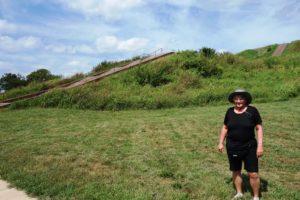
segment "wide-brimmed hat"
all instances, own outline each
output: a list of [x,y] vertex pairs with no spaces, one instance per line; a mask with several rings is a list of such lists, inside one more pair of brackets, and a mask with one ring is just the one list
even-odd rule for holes
[[252,97],[250,93],[243,89],[238,89],[236,90],[229,95],[228,100],[232,103],[234,103],[233,98],[238,95],[243,96],[247,102],[247,104],[250,104],[252,100]]

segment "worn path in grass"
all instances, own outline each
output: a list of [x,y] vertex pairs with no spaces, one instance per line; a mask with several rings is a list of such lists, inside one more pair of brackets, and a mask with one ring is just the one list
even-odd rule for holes
[[[7,110],[0,112],[0,177],[15,186],[24,189],[27,193],[42,199],[66,200],[97,199],[132,200],[193,200],[197,199],[218,200],[231,199],[234,193],[226,154],[218,154],[217,147],[219,133],[226,110],[230,105],[218,106],[178,108],[160,110],[136,110],[118,112],[62,109],[45,109]],[[299,147],[300,141],[300,98],[289,101],[260,104],[254,104],[262,115],[265,133],[264,148],[265,152],[264,157],[260,160],[262,184],[262,195],[264,200],[287,200],[300,199],[300,187],[299,183],[300,173],[299,159],[300,151]],[[245,183],[244,188],[246,200],[251,198],[249,180],[244,176]]]

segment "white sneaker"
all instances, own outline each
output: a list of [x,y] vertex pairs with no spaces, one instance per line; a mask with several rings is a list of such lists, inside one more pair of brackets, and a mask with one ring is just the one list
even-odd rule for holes
[[232,198],[232,200],[236,200],[241,199],[243,198],[243,194],[239,192]]
[[254,197],[253,200],[260,200],[259,197]]

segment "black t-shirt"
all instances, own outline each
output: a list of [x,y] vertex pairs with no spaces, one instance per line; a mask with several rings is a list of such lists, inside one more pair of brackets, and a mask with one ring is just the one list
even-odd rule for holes
[[229,108],[226,113],[224,120],[224,124],[227,126],[228,130],[226,142],[226,146],[228,150],[242,150],[248,146],[251,145],[255,144],[256,146],[255,133],[255,126],[258,124],[262,124],[262,121],[260,115],[258,111],[255,107],[251,106],[248,106],[246,111],[240,114],[235,113],[233,107]]

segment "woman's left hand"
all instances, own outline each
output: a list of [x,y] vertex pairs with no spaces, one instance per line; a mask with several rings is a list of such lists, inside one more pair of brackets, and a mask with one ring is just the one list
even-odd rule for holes
[[262,145],[258,145],[257,150],[257,156],[258,158],[263,156],[263,149]]

